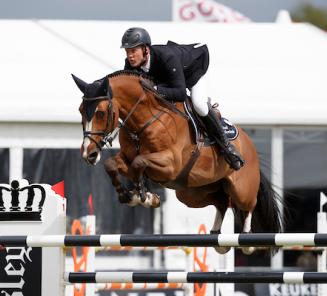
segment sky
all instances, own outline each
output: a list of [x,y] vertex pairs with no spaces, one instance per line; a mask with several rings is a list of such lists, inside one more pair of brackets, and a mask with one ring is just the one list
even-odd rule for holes
[[[17,0],[0,0],[0,19],[63,19],[120,20],[171,21],[171,0],[54,0],[31,0],[27,1]],[[233,8],[256,22],[274,22],[277,14],[280,9],[285,9],[291,11],[296,7],[302,3],[310,3],[318,7],[327,8],[327,0],[220,0],[215,2],[217,2]]]

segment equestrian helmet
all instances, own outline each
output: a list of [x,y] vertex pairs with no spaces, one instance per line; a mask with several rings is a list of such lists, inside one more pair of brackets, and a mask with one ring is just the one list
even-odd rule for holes
[[133,48],[140,45],[151,45],[151,39],[149,34],[145,29],[138,27],[134,27],[129,29],[123,34],[121,48]]

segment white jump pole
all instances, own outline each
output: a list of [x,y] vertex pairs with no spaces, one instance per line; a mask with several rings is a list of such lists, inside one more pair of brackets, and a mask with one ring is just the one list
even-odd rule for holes
[[[235,268],[235,249],[231,248],[228,253],[219,256],[220,261],[219,262],[220,271],[233,272]],[[233,234],[234,232],[234,215],[233,208],[229,207],[228,207],[225,213],[225,214],[222,225],[221,226],[221,233]],[[235,289],[235,284],[233,283],[225,283],[223,284],[215,285],[216,290],[220,296],[227,296],[234,295]]]
[[[130,283],[128,284],[114,285],[109,283],[105,284],[94,284],[91,283],[86,285],[85,295],[89,296],[93,296],[97,291],[104,290],[121,290],[128,289],[132,290],[163,289],[183,289],[186,296],[193,296],[193,285],[189,284],[177,284],[173,285],[163,284]],[[192,270],[193,263],[191,254],[192,254],[191,248],[175,247],[169,247],[133,247],[132,250],[154,251],[158,252],[170,249],[171,250],[177,250],[185,252],[186,270],[188,271]],[[96,247],[89,247],[87,254],[87,259],[86,272],[96,272]],[[95,235],[96,229],[96,215],[87,215],[85,229],[89,235]],[[112,250],[124,250],[124,248],[116,248],[114,246]],[[108,248],[101,248],[104,250],[111,250]],[[67,293],[66,291],[66,295],[72,295],[72,293]],[[155,261],[155,265],[159,264]]]
[[[95,271],[95,248],[91,247],[89,249],[88,247],[87,260],[87,264],[86,269],[88,272],[91,271]],[[94,235],[96,232],[96,219],[95,215],[87,215],[86,218],[86,230],[90,235]],[[95,288],[96,290],[95,284],[87,284],[85,288],[85,295],[88,296],[95,295]]]
[[[327,233],[327,213],[323,211],[323,206],[326,205],[327,201],[327,197],[322,193],[320,195],[320,210],[317,214],[317,232],[320,233]],[[327,247],[323,248],[322,252],[317,255],[317,271],[320,272],[324,272],[326,271],[327,259],[327,255],[326,248]],[[327,295],[327,284],[322,284],[318,285],[318,296],[323,296]]]

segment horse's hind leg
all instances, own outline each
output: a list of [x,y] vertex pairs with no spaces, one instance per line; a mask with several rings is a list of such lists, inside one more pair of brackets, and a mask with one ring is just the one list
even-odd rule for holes
[[[248,211],[246,214],[246,215],[243,226],[243,233],[250,233],[251,231],[252,212],[253,211]],[[247,255],[251,255],[255,250],[256,248],[252,246],[248,246],[250,247],[244,247],[242,248],[242,252]]]
[[[251,233],[252,214],[256,205],[257,201],[256,194],[257,196],[257,189],[256,184],[246,186],[241,182],[235,182],[229,184],[227,190],[230,194],[233,205],[238,209],[237,213],[245,213],[245,219],[244,217],[242,232],[245,233]],[[241,249],[243,253],[249,255],[255,251],[255,247],[245,247]],[[244,216],[241,215],[241,220]]]
[[[216,209],[216,214],[215,218],[214,223],[210,232],[212,234],[218,234],[222,233],[221,228],[226,211],[225,212],[223,216],[221,212],[217,207]],[[220,254],[226,254],[231,248],[232,247],[220,246],[216,246],[218,247],[214,247],[217,253],[218,252]]]
[[[216,213],[214,223],[210,232],[212,234],[219,234],[223,232],[225,233],[224,229],[222,229],[222,225],[226,223],[227,222],[228,223],[225,218],[226,211],[228,207],[229,203],[229,199],[226,195],[225,197],[221,197],[217,200],[220,203],[216,202],[215,205],[216,209]],[[227,253],[230,249],[230,247],[215,247],[215,249],[219,254],[223,254]],[[214,194],[217,195],[218,193]]]
[[[239,210],[245,213],[245,218],[243,222],[243,227],[242,231],[245,233],[251,233],[252,214],[257,203],[257,196],[259,188],[260,175],[258,174],[259,170],[250,170],[246,165],[239,171],[234,173],[234,176],[231,176],[227,185],[226,190],[230,195],[233,203],[237,208]],[[245,247],[241,249],[243,253],[248,255],[253,253],[255,251],[255,247]]]

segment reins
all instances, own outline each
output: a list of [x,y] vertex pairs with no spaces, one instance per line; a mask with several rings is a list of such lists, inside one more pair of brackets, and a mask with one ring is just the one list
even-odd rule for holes
[[[97,148],[101,151],[105,145],[109,144],[112,148],[112,143],[119,133],[120,129],[123,128],[125,129],[136,146],[136,149],[139,150],[139,135],[148,127],[154,122],[159,119],[160,116],[166,112],[161,111],[151,117],[143,126],[140,130],[136,131],[131,131],[126,127],[126,123],[131,116],[134,112],[142,100],[146,98],[145,90],[151,92],[159,102],[163,104],[166,108],[175,113],[181,116],[187,120],[189,120],[189,116],[181,111],[173,104],[168,101],[159,94],[153,90],[148,87],[145,81],[144,77],[140,76],[140,83],[143,90],[142,94],[137,101],[130,110],[127,115],[125,119],[121,122],[119,122],[117,127],[113,129],[114,121],[114,116],[112,98],[112,90],[109,82],[108,85],[107,96],[99,96],[91,98],[82,97],[83,101],[108,100],[109,103],[108,108],[108,118],[106,126],[103,131],[83,131],[84,138],[88,138],[88,139],[96,144]],[[101,136],[103,137],[99,142],[95,140],[92,136]],[[109,121],[112,125],[109,129]]]
[[183,112],[178,109],[175,105],[164,98],[157,92],[152,88],[149,87],[148,84],[144,78],[145,77],[140,76],[140,82],[143,88],[152,93],[158,101],[167,107],[168,109],[177,114],[188,120],[189,120],[189,116]]
[[[133,106],[127,115],[124,121],[120,122],[117,127],[112,130],[107,132],[109,123],[108,125],[109,120],[113,124],[114,119],[113,112],[113,105],[110,96],[101,96],[92,98],[88,98],[82,97],[83,100],[88,101],[104,100],[108,100],[109,104],[108,108],[109,112],[106,127],[103,131],[83,131],[84,138],[86,137],[96,144],[100,151],[107,143],[112,147],[112,143],[119,133],[120,129],[124,128],[130,133],[141,134],[144,130],[161,116],[164,112],[162,111],[155,115],[149,120],[145,123],[143,127],[137,132],[131,132],[125,127],[126,123],[131,116],[134,112],[142,100],[144,100],[147,94],[143,91],[142,95]],[[97,136],[101,136],[104,138],[98,142],[91,136],[93,135]]]

